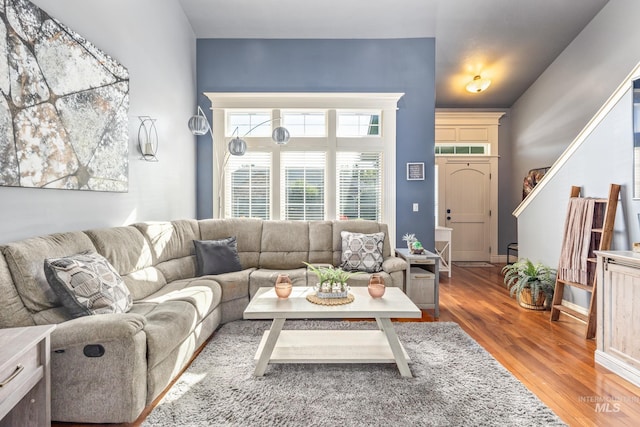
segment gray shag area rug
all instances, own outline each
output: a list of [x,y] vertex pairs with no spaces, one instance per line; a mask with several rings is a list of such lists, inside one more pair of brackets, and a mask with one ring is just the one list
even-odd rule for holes
[[[394,323],[397,332],[412,361],[410,365],[414,378],[402,378],[395,364],[269,364],[264,377],[253,377],[254,356],[263,332],[270,327],[270,321],[234,321],[223,326],[145,420],[143,426],[559,426],[565,425],[554,413],[455,323]],[[285,323],[285,329],[375,329],[375,322],[313,321],[292,320]]]

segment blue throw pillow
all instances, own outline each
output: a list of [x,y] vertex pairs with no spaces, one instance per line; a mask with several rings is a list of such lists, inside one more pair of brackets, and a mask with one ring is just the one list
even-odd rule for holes
[[197,272],[198,276],[209,275],[214,275],[243,270],[242,269],[237,249],[236,236],[218,240],[208,240],[204,241],[194,240],[195,249],[197,264]]

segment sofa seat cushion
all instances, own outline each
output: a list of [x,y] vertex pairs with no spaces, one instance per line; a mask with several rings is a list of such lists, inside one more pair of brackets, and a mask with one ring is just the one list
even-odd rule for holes
[[398,257],[393,256],[385,259],[382,265],[383,270],[388,273],[399,272],[403,271],[407,269],[407,263],[405,260]]
[[140,302],[134,304],[129,313],[142,314],[146,322],[144,329],[147,339],[147,369],[150,370],[158,364],[164,361],[195,329],[199,322],[197,310],[191,302],[170,300],[160,303]]
[[[365,273],[352,274],[347,281],[347,284],[352,287],[368,286],[368,284],[371,274]],[[393,286],[393,281],[390,274],[383,271],[375,274],[380,275],[384,282],[385,286]]]
[[221,302],[226,302],[242,298],[246,298],[248,295],[250,276],[256,269],[254,267],[240,271],[227,273],[216,275],[204,276],[202,277],[212,279],[220,284],[222,291],[222,295]]
[[259,269],[251,273],[249,284],[249,294],[251,299],[260,287],[273,287],[279,274],[288,274],[292,282],[293,286],[307,286],[307,268],[299,268],[301,269],[283,270]]
[[198,317],[198,321],[200,321],[213,311],[221,303],[222,291],[220,284],[216,281],[210,278],[201,278],[197,278],[180,280],[169,283],[158,291],[140,301],[141,304],[162,304],[171,301],[181,301],[190,303],[196,310]]

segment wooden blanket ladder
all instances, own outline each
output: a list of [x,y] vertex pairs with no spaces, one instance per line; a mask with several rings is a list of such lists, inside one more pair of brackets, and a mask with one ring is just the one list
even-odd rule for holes
[[[608,199],[595,199],[594,212],[587,264],[587,285],[557,278],[553,300],[551,307],[551,321],[557,321],[561,312],[578,319],[586,323],[586,339],[595,338],[596,328],[596,276],[595,272],[596,266],[595,250],[609,250],[612,238],[620,188],[618,184],[611,184]],[[590,302],[586,315],[562,304],[565,285],[585,290],[591,293]],[[570,197],[580,197],[581,187],[572,186]]]

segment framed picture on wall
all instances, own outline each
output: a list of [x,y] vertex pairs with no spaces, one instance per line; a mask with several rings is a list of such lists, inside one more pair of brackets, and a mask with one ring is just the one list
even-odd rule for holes
[[425,180],[425,166],[423,162],[417,162],[413,163],[407,163],[407,181],[418,180]]

